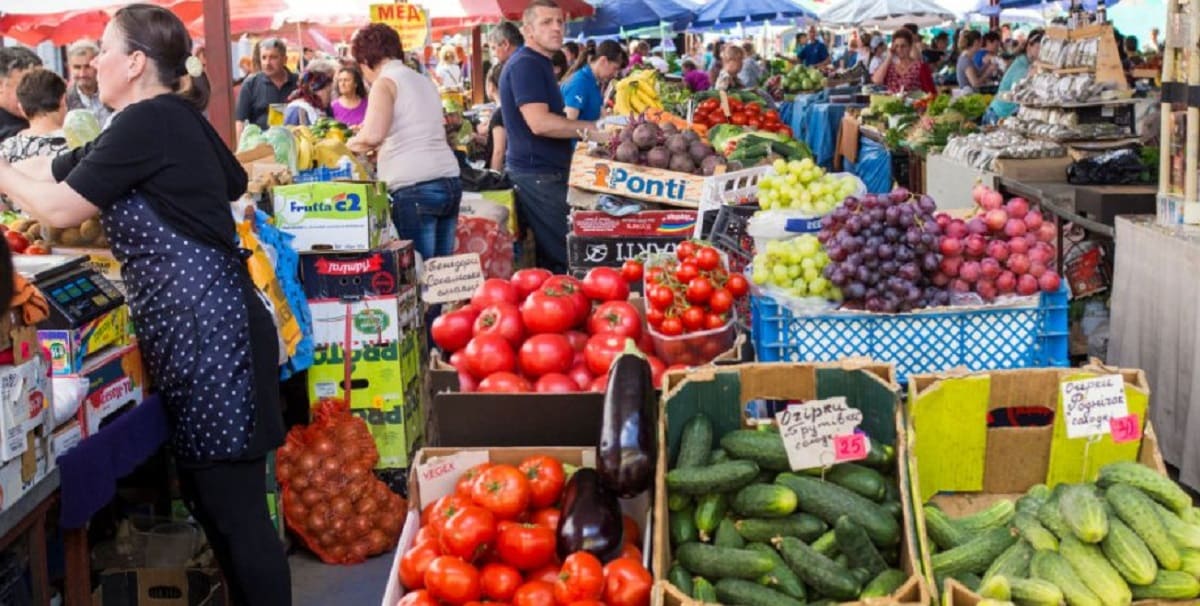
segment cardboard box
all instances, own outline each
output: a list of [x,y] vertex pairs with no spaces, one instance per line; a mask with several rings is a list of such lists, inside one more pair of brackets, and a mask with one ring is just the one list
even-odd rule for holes
[[273,188],[273,198],[276,222],[280,229],[295,236],[292,245],[297,252],[322,251],[365,251],[377,249],[392,239],[390,207],[386,185],[382,182],[335,181],[291,185]]
[[311,253],[300,255],[300,269],[306,297],[313,299],[396,295],[403,287],[417,284],[416,267],[413,242],[404,240],[396,240],[377,250],[343,253]]
[[93,594],[93,606],[225,606],[226,601],[219,571],[206,569],[141,568],[124,570],[107,570],[100,575],[100,585]]
[[993,161],[993,172],[1007,178],[1028,182],[1065,182],[1067,169],[1073,162],[1068,156],[1054,158],[1026,159],[1001,158]]
[[575,210],[570,216],[571,229],[570,233],[577,236],[594,237],[657,237],[682,235],[686,236],[694,231],[698,212],[689,210],[651,211],[643,211],[624,216],[615,216],[602,211],[588,210]]
[[111,352],[88,363],[81,373],[89,380],[88,392],[77,414],[85,438],[98,432],[106,419],[119,411],[139,405],[149,393],[149,382],[137,342]]
[[625,261],[643,256],[666,253],[673,254],[678,244],[691,236],[690,231],[672,236],[662,236],[638,238],[620,237],[589,237],[567,234],[568,264],[572,269],[588,269],[594,267],[620,267]]
[[54,430],[50,438],[50,456],[55,460],[75,446],[79,444],[83,439],[83,430],[82,426],[77,419],[73,419]]
[[42,348],[49,351],[53,375],[78,374],[88,361],[112,348],[126,346],[131,342],[132,326],[129,317],[129,309],[127,305],[121,305],[78,327],[67,329],[47,329],[38,331],[38,337]]
[[25,325],[20,309],[9,309],[0,313],[0,351],[12,350],[15,364],[20,364],[30,359],[39,351],[39,347],[36,328]]
[[705,177],[696,175],[619,162],[589,155],[585,146],[578,146],[571,162],[569,185],[581,189],[667,205],[694,208],[698,207],[701,199]]
[[0,366],[0,461],[8,461],[25,453],[27,448],[27,434],[41,427],[48,407],[53,402],[52,385],[49,375],[48,363],[39,355],[16,366]]
[[699,604],[664,579],[671,562],[665,472],[676,455],[683,427],[698,413],[705,413],[713,424],[714,442],[727,432],[746,426],[746,406],[750,401],[762,399],[800,401],[846,395],[847,404],[863,412],[861,428],[874,439],[895,446],[897,453],[897,474],[904,513],[901,540],[901,568],[910,575],[908,581],[884,601],[890,604],[928,604],[931,595],[919,567],[920,542],[914,522],[908,486],[907,464],[902,454],[907,447],[902,429],[899,389],[892,365],[860,360],[849,360],[841,363],[811,364],[773,363],[694,369],[681,376],[675,374],[666,383],[669,390],[664,397],[658,432],[659,453],[653,528],[654,534],[652,568],[663,603],[669,606]]
[[57,465],[50,453],[50,441],[43,437],[44,428],[40,426],[21,437],[26,443],[26,448],[20,456],[6,462],[0,468],[0,511],[7,509],[32,490],[35,484],[45,478]]

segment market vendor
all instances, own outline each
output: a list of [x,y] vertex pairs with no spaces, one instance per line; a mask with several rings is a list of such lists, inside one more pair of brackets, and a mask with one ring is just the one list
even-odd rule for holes
[[565,104],[564,113],[568,119],[593,121],[600,120],[603,103],[602,87],[625,66],[625,53],[618,42],[607,40],[600,43],[593,59],[573,75],[561,88]]
[[807,43],[799,49],[797,55],[800,62],[807,67],[821,68],[829,65],[831,60],[829,51],[825,43],[819,33],[815,25],[810,25],[808,29],[807,39]]
[[[179,93],[184,76],[199,77],[200,61],[191,55],[191,41],[183,22],[166,8],[134,3],[118,10],[105,28],[96,62],[101,100],[118,112],[95,141],[54,159],[34,158],[14,166],[0,160],[0,190],[45,225],[61,229],[75,226],[98,214],[119,264],[141,352],[167,413],[183,501],[204,530],[236,605],[270,606],[291,604],[290,574],[284,550],[266,507],[266,455],[283,443],[284,432],[278,397],[278,337],[273,317],[262,302],[247,270],[245,252],[238,247],[230,203],[246,190],[247,176],[195,103],[199,100]],[[203,86],[187,88],[202,98]]]
[[1024,80],[1040,51],[1040,44],[1044,34],[1044,30],[1036,29],[1029,33],[1025,41],[1019,49],[1018,54],[1005,73],[999,85],[997,95],[991,102],[984,117],[984,124],[993,124],[1016,113],[1020,105],[1000,99],[1000,94],[1010,91],[1019,82]]
[[889,93],[897,93],[920,90],[930,94],[937,93],[928,65],[913,57],[913,35],[909,29],[902,28],[893,32],[891,46],[883,61],[872,74],[872,80],[874,84],[886,86]]
[[245,79],[239,92],[235,109],[238,136],[247,124],[255,124],[265,131],[268,127],[269,107],[274,104],[285,104],[298,84],[298,76],[286,67],[287,53],[286,44],[280,39],[268,39],[258,43],[261,70]]

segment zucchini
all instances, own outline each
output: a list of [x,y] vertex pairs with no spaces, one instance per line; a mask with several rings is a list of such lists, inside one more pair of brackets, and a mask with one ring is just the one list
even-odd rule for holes
[[1038,521],[1035,515],[1027,512],[1018,512],[1013,519],[1013,525],[1017,530],[1023,540],[1028,542],[1035,550],[1042,550],[1057,551],[1059,543],[1058,539]]
[[727,452],[723,449],[718,447],[718,448],[713,449],[708,458],[707,465],[713,465],[731,460],[730,459]]
[[753,481],[759,470],[756,464],[750,461],[728,461],[704,467],[670,470],[666,476],[666,485],[669,491],[692,495],[702,495],[714,493],[729,492],[739,489]]
[[746,548],[761,553],[773,559],[774,567],[760,582],[764,585],[800,601],[804,601],[807,596],[802,582],[796,574],[790,569],[776,550],[766,543],[751,543]]
[[831,529],[823,534],[815,540],[811,542],[810,546],[818,552],[830,558],[836,557],[838,550],[836,539],[836,531]]
[[1011,599],[1025,606],[1057,606],[1064,601],[1063,593],[1057,586],[1050,582],[1039,579],[1014,579],[1008,579]]
[[740,578],[750,580],[756,580],[771,571],[773,567],[772,559],[750,550],[719,547],[694,542],[681,545],[675,552],[676,558],[681,565],[695,575],[709,578]]
[[1110,520],[1110,532],[1101,544],[1102,550],[1108,560],[1127,582],[1136,585],[1144,585],[1153,582],[1159,569],[1153,554],[1137,534],[1116,516]]
[[978,592],[981,597],[989,599],[1002,600],[1006,601],[1012,599],[1011,592],[1011,587],[1008,578],[1002,575],[998,575],[990,578],[985,578],[981,584]]
[[684,427],[680,439],[680,446],[675,465],[676,468],[688,468],[705,466],[709,462],[713,439],[713,430],[711,422],[705,414],[701,413],[694,416]]
[[741,548],[745,546],[745,541],[737,531],[733,520],[728,518],[724,518],[720,522],[714,534],[712,545],[721,547]]
[[790,473],[781,473],[775,481],[796,493],[800,509],[813,514],[829,524],[834,524],[840,516],[845,515],[864,529],[876,545],[884,547],[900,543],[900,526],[896,519],[874,502],[844,488],[818,479]]
[[885,493],[884,498],[885,502],[892,502],[890,501],[900,502],[901,498],[898,480],[893,475],[884,476]]
[[772,518],[787,516],[794,512],[797,507],[797,499],[795,493],[786,487],[773,484],[752,484],[740,490],[732,500],[732,508],[737,514],[747,517]]
[[1006,499],[998,501],[985,509],[969,516],[955,519],[953,523],[964,533],[969,536],[1006,525],[1011,520],[1015,513],[1015,504],[1011,501]]
[[676,493],[669,494],[667,503],[669,511],[674,512],[681,511],[692,504],[692,500],[690,496]]
[[1158,503],[1154,503],[1155,510],[1167,533],[1179,548],[1200,549],[1200,526],[1186,522],[1177,515]]
[[1064,488],[1059,500],[1059,510],[1064,521],[1078,539],[1086,543],[1094,544],[1101,542],[1108,531],[1108,519],[1101,501],[1096,495],[1092,485],[1073,484]]
[[702,603],[710,603],[714,604],[718,603],[718,598],[713,584],[704,577],[698,576],[693,578],[693,585],[692,598]]
[[1193,506],[1192,500],[1185,491],[1168,477],[1138,463],[1132,462],[1115,462],[1100,468],[1097,483],[1102,487],[1108,487],[1117,484],[1125,484],[1139,489],[1177,514],[1183,514]]
[[1181,564],[1178,550],[1170,539],[1161,521],[1155,513],[1152,499],[1139,489],[1125,483],[1115,483],[1106,490],[1106,499],[1113,508],[1119,518],[1129,526],[1145,544],[1158,561],[1162,568],[1172,571],[1179,570]]
[[1123,606],[1131,602],[1132,598],[1129,587],[1119,573],[1106,558],[1098,546],[1084,542],[1076,537],[1067,537],[1061,542],[1059,552],[1067,561],[1087,587],[1098,597],[1105,606]]
[[1046,501],[1042,505],[1038,510],[1037,519],[1046,529],[1050,531],[1060,539],[1073,533],[1063,518],[1059,508],[1059,502],[1058,493],[1055,493]]
[[868,436],[869,448],[866,458],[860,461],[861,464],[877,469],[884,470],[892,470],[895,466],[895,449],[893,446],[884,444]]
[[887,500],[880,505],[882,509],[898,521],[902,520],[904,511],[903,506],[899,501]]
[[720,522],[725,516],[728,506],[728,497],[723,494],[708,494],[697,499],[694,511],[694,519],[700,540],[706,542],[710,541]]
[[668,572],[667,580],[684,594],[690,597],[693,593],[693,578],[691,574],[679,564],[675,562],[671,567]]
[[879,472],[871,468],[851,463],[845,463],[833,466],[826,472],[824,479],[874,501],[882,502],[886,494],[886,488],[887,482]]
[[1189,549],[1181,549],[1181,571],[1185,572],[1195,577],[1200,578],[1200,551]]
[[1023,540],[1017,540],[989,565],[982,577],[985,582],[996,576],[1003,576],[1007,578],[1024,578],[1028,576],[1030,562],[1035,549]]
[[1038,551],[1034,554],[1031,564],[1031,573],[1034,578],[1044,580],[1057,586],[1061,591],[1067,603],[1071,606],[1102,606],[1102,602],[1077,575],[1069,563],[1059,553],[1047,551]]
[[679,511],[670,513],[668,523],[670,540],[673,546],[678,546],[687,543],[697,541],[699,537],[694,518],[694,507],[689,507]]
[[902,571],[894,568],[889,568],[879,574],[864,586],[863,590],[860,595],[861,598],[874,597],[885,597],[889,596],[903,585],[908,580],[908,575]]
[[774,589],[751,582],[738,579],[721,579],[715,584],[716,595],[722,604],[734,604],[744,606],[800,606],[804,603],[802,599],[797,599]]
[[788,517],[767,519],[759,518],[749,518],[735,521],[735,527],[740,535],[748,542],[768,542],[775,537],[790,536],[799,538],[805,541],[811,541],[818,537],[828,529],[825,523],[814,516],[804,513],[795,513]]
[[758,464],[760,468],[778,471],[786,471],[791,469],[781,435],[777,433],[748,429],[731,431],[721,438],[721,446],[732,458],[752,461]]
[[982,573],[1006,550],[1017,540],[1014,534],[1008,527],[990,529],[961,545],[935,554],[930,558],[935,575],[955,577],[965,573]]
[[864,530],[845,515],[836,521],[834,528],[838,551],[846,555],[852,568],[863,568],[867,573],[865,583],[888,568],[886,563]]
[[1200,582],[1196,577],[1181,571],[1160,570],[1154,582],[1148,585],[1131,587],[1133,599],[1158,599],[1179,600],[1194,599],[1200,596]]
[[926,520],[926,527],[929,538],[941,549],[950,549],[966,542],[969,536],[958,528],[949,517],[940,509],[933,504],[923,506],[923,510]]
[[823,596],[840,600],[852,600],[857,598],[860,590],[860,584],[848,570],[822,555],[795,537],[783,537],[772,541],[789,567],[810,587]]

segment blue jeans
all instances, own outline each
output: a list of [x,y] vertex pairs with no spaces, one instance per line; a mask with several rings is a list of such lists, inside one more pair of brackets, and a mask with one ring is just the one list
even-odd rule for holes
[[424,259],[450,255],[454,250],[457,220],[462,198],[462,186],[460,177],[436,179],[401,188],[390,192],[392,217],[400,238],[414,241],[414,246]]
[[566,238],[568,231],[568,217],[570,210],[566,202],[568,175],[565,171],[561,173],[508,173],[508,177],[516,186],[516,198],[518,214],[522,224],[530,228],[534,235],[537,266],[559,274],[567,271],[567,253]]

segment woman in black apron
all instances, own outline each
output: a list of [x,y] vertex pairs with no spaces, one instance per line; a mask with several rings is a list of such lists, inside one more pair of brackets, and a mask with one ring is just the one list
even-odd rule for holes
[[180,94],[183,76],[200,77],[198,62],[190,57],[191,41],[182,22],[167,9],[141,4],[119,9],[108,25],[96,60],[101,100],[118,112],[96,141],[52,161],[12,166],[0,161],[0,190],[45,225],[67,228],[98,214],[121,268],[141,352],[169,415],[183,498],[204,529],[229,585],[234,604],[260,606],[290,604],[290,577],[286,556],[268,514],[265,492],[265,456],[282,443],[284,434],[278,396],[278,343],[273,319],[255,290],[236,240],[229,202],[245,192],[248,177],[201,113],[205,88],[192,86]]

